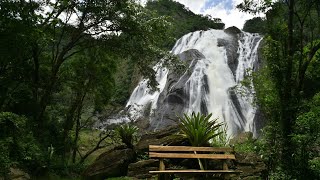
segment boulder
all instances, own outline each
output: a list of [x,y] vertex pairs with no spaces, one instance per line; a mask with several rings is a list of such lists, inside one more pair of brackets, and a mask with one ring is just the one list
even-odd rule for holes
[[170,128],[164,129],[160,131],[150,132],[143,135],[142,136],[140,140],[135,147],[136,152],[139,154],[143,153],[148,152],[149,145],[173,145],[171,146],[178,145],[188,145],[187,142],[187,140],[181,136],[177,135],[180,129],[178,126],[171,126]]
[[27,180],[31,179],[29,174],[25,172],[18,168],[12,167],[10,169],[9,175],[9,179],[12,180]]
[[142,160],[135,163],[133,163],[129,164],[128,171],[128,176],[134,178],[143,179],[150,178],[153,176],[148,172],[151,171],[158,170],[159,166],[159,160],[155,159],[149,159],[147,160]]
[[237,170],[244,172],[240,174],[240,178],[250,180],[262,178],[262,180],[267,171],[266,165],[264,163],[261,158],[261,157],[254,153],[237,153],[236,156],[236,166]]
[[96,180],[94,179],[99,180],[104,179],[110,177],[114,177],[123,176],[127,175],[128,165],[133,162],[135,161],[136,155],[134,151],[134,150],[127,148],[122,147],[120,148],[115,148],[106,152],[102,154],[97,158],[93,164],[92,164],[84,171],[83,176],[85,179]]
[[223,31],[225,32],[232,35],[239,34],[242,32],[240,29],[234,26],[230,26],[232,27],[229,27]]
[[239,134],[230,140],[229,144],[233,145],[236,144],[242,144],[246,142],[254,140],[253,139],[253,133],[251,132],[243,132]]

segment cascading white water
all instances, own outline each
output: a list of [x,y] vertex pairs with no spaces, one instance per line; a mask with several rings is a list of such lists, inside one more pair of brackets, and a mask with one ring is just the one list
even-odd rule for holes
[[[252,104],[254,91],[249,88],[241,86],[241,82],[246,76],[250,74],[249,70],[252,70],[257,59],[257,49],[262,38],[257,34],[241,33],[238,43],[238,52],[239,56],[238,61],[238,65],[234,74],[228,64],[227,49],[223,46],[218,47],[218,42],[221,38],[226,41],[231,41],[232,36],[221,30],[210,30],[206,31],[197,31],[186,35],[179,39],[172,50],[172,54],[179,54],[191,49],[196,49],[206,57],[197,61],[190,76],[183,87],[188,99],[184,105],[184,112],[188,113],[195,112],[203,112],[202,108],[204,103],[206,108],[206,113],[212,113],[214,118],[218,118],[220,122],[225,122],[228,128],[227,134],[231,136],[242,131],[250,131],[256,133],[253,124],[256,110]],[[147,80],[142,80],[132,94],[127,104],[130,115],[136,118],[142,116],[147,108],[156,109],[159,96],[165,87],[167,82],[168,70],[162,67],[158,64],[155,68],[157,71],[157,78],[159,91],[153,92],[147,87]],[[234,89],[239,89],[242,93],[237,93],[232,97],[231,92],[238,92]]]
[[145,112],[145,107],[149,106],[151,110],[157,108],[157,101],[161,92],[162,92],[167,80],[168,69],[164,67],[161,67],[161,63],[159,63],[152,69],[157,72],[156,73],[156,81],[157,81],[159,85],[157,86],[158,90],[159,91],[154,91],[150,88],[148,86],[148,80],[146,79],[141,80],[137,87],[135,88],[128,101],[126,107],[130,107],[128,112],[131,119],[137,119],[142,116]]
[[[236,93],[237,97],[239,100],[242,113],[244,116],[246,121],[244,124],[244,131],[248,131],[253,132],[254,135],[257,135],[257,131],[254,127],[254,119],[256,111],[256,107],[253,106],[254,96],[255,93],[253,88],[248,88],[240,85],[246,76],[250,76],[254,69],[254,65],[258,58],[258,48],[261,41],[262,37],[257,34],[243,33],[238,43],[239,47],[238,51],[239,55],[238,62],[238,66],[236,72],[236,82],[240,89],[242,93]],[[253,87],[253,83],[251,82],[250,86]]]

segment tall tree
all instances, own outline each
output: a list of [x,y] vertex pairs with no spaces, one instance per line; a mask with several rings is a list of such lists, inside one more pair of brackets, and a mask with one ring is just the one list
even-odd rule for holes
[[[313,61],[319,61],[318,53],[319,55],[320,47],[319,43],[320,35],[313,32],[319,32],[319,0],[313,0],[309,1],[303,0],[297,0],[277,1],[273,3],[270,1],[254,1],[247,0],[238,6],[242,10],[254,13],[263,11],[267,11],[267,33],[270,37],[266,39],[266,51],[265,58],[267,62],[265,63],[268,70],[267,76],[273,80],[275,90],[279,95],[278,107],[281,107],[279,113],[280,117],[273,117],[275,121],[280,123],[282,137],[281,162],[288,175],[295,175],[299,173],[292,173],[293,168],[302,174],[304,174],[301,170],[297,170],[293,165],[295,162],[294,154],[295,156],[297,149],[294,148],[292,137],[293,136],[297,118],[302,111],[305,102],[317,92],[320,90],[320,86],[311,94],[305,93],[308,87],[304,87],[306,74],[315,68],[309,64]],[[280,47],[272,51],[272,45]],[[264,102],[264,97],[260,96],[260,103]],[[314,27],[309,26],[310,21],[313,21]],[[274,112],[279,111],[274,109]],[[264,106],[267,104],[260,104]]]

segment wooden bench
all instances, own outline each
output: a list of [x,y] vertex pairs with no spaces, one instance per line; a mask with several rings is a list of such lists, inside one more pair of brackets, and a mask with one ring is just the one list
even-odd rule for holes
[[[235,157],[233,148],[225,147],[218,147],[220,148],[212,147],[203,147],[181,146],[163,146],[149,145],[149,158],[155,158],[159,159],[159,171],[149,171],[149,173],[154,174],[176,174],[180,173],[199,174],[237,174],[242,172],[240,171],[230,170],[226,162],[228,160],[235,160]],[[175,158],[194,159],[202,159],[223,160],[223,168],[218,170],[210,170],[188,169],[165,169],[164,159],[177,159]]]

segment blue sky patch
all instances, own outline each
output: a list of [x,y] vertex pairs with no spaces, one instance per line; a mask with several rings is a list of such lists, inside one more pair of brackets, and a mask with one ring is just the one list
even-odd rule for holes
[[201,8],[201,12],[205,11],[205,10],[217,5],[221,3],[223,4],[224,9],[229,10],[233,9],[232,2],[234,1],[230,0],[207,0],[204,6],[204,7]]

